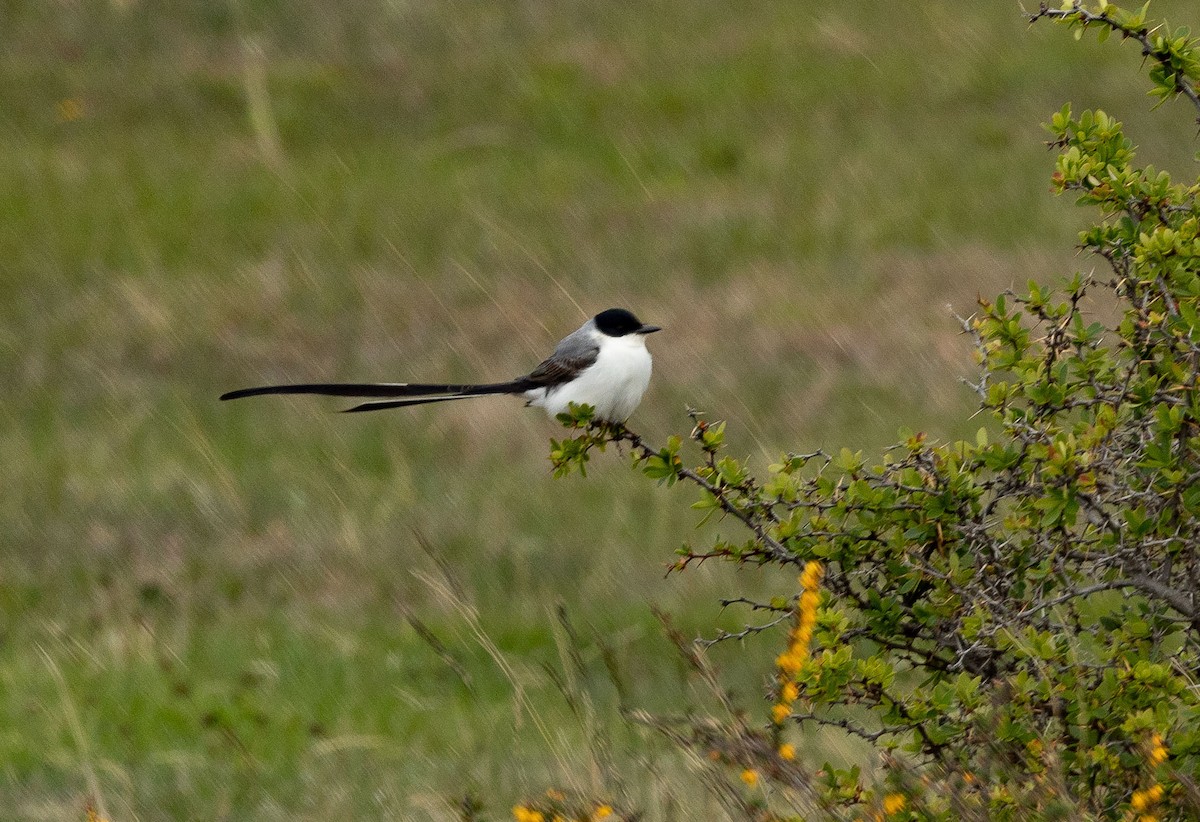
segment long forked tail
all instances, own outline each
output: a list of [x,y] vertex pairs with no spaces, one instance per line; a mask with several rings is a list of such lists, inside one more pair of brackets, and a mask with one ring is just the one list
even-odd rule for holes
[[497,394],[518,394],[531,387],[524,378],[501,383],[469,385],[465,384],[348,383],[325,383],[267,386],[235,390],[221,395],[220,400],[230,400],[263,395],[296,394],[362,398],[374,398],[374,400],[344,410],[348,412],[372,411]]

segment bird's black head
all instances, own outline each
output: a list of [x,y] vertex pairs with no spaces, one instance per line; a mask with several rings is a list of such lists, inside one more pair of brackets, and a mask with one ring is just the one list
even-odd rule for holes
[[596,315],[593,319],[597,329],[602,333],[609,336],[619,337],[631,334],[648,334],[662,329],[657,326],[643,324],[630,311],[619,308],[611,308]]

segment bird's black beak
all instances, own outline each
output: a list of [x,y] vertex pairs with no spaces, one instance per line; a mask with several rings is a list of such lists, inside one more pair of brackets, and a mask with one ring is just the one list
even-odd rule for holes
[[647,335],[662,330],[660,326],[645,324],[638,329],[637,333],[641,335]]

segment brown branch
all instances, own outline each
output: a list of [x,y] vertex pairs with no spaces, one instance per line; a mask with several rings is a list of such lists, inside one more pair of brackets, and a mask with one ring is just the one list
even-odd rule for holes
[[1142,47],[1143,56],[1153,58],[1173,79],[1175,92],[1188,98],[1200,112],[1200,95],[1194,85],[1185,81],[1189,78],[1184,72],[1175,68],[1171,63],[1172,52],[1168,49],[1155,47],[1150,37],[1153,30],[1144,25],[1136,28],[1122,24],[1109,15],[1107,9],[1098,13],[1087,10],[1077,0],[1071,9],[1052,9],[1044,2],[1040,3],[1038,11],[1034,13],[1026,13],[1026,18],[1031,25],[1041,19],[1080,20],[1084,25],[1097,24],[1103,25],[1127,38],[1137,41]]
[[1130,577],[1130,583],[1139,590],[1146,594],[1156,597],[1164,601],[1191,622],[1196,628],[1200,630],[1200,611],[1197,610],[1194,595],[1187,595],[1146,574],[1135,574]]
[[[699,486],[712,495],[722,510],[738,519],[752,531],[772,559],[785,564],[798,564],[799,560],[777,540],[768,534],[764,525],[753,517],[752,513],[742,509],[729,499],[725,488],[710,482],[691,469],[680,466],[673,466],[676,476]],[[647,446],[641,436],[622,426],[616,427],[604,426],[601,431],[608,436],[611,441],[624,441],[629,443],[642,462],[661,453]]]

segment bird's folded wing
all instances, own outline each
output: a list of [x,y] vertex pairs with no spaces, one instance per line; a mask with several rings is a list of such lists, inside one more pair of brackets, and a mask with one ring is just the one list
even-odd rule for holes
[[585,347],[581,346],[567,352],[562,351],[562,344],[555,354],[538,365],[524,380],[528,382],[530,387],[541,387],[550,388],[573,380],[583,371],[595,363],[599,352],[599,347],[593,343]]

